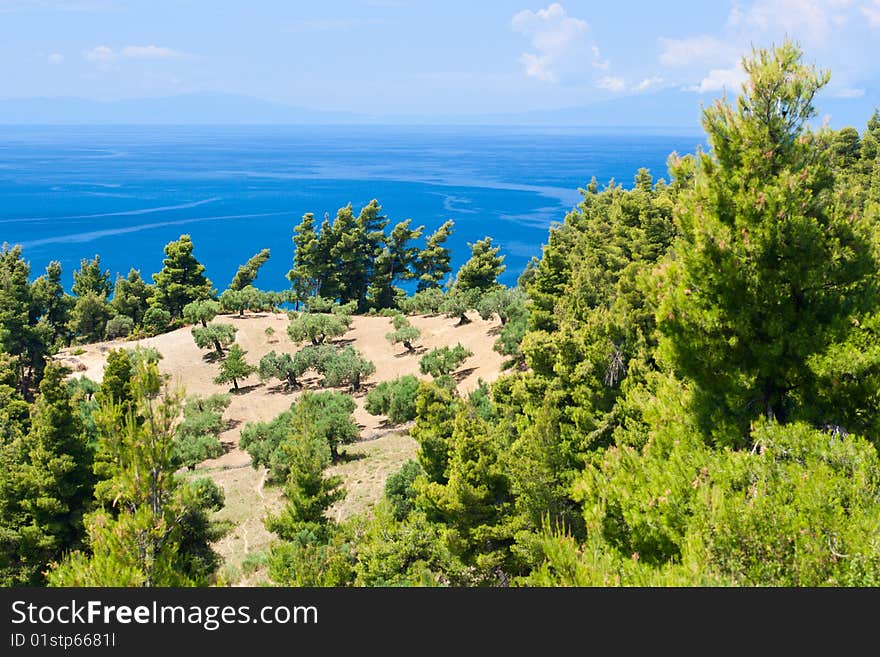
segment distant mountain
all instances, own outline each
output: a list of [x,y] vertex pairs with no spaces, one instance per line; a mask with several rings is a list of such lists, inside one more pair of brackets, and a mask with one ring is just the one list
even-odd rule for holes
[[[353,124],[470,125],[516,125],[607,128],[661,128],[700,132],[701,107],[711,104],[719,94],[701,94],[669,88],[660,91],[620,97],[594,102],[578,107],[508,113],[453,115],[371,115],[352,112],[309,109],[242,95],[216,92],[194,93],[165,97],[102,101],[63,97],[59,98],[0,99],[0,124]],[[830,114],[832,127],[852,125],[862,129],[869,116],[864,98],[856,100],[821,96],[817,101],[821,118]]]
[[11,124],[244,124],[339,123],[362,122],[362,117],[347,112],[304,109],[242,95],[214,92],[204,92],[165,97],[102,101],[66,97],[0,100],[0,123]]

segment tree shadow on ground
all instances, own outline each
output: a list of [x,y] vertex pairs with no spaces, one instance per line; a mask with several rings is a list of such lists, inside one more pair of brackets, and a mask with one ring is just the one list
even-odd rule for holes
[[477,368],[475,367],[460,370],[452,374],[453,378],[458,382],[460,382],[475,372]]
[[251,384],[253,385],[240,386],[237,390],[233,388],[228,391],[232,395],[240,396],[245,394],[257,388],[263,384]]
[[337,464],[341,464],[358,461],[364,459],[368,456],[363,453],[352,453],[347,451],[341,450],[338,457],[335,462]]

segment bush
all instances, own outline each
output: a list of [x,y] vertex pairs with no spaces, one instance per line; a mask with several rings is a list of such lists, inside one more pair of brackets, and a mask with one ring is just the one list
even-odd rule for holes
[[382,382],[366,395],[365,409],[372,415],[386,415],[392,424],[397,424],[415,419],[416,413],[416,400],[419,384],[418,379],[412,375],[407,375],[394,380]]
[[415,505],[416,491],[412,485],[418,477],[426,473],[417,461],[411,459],[404,464],[400,470],[390,475],[386,481],[384,493],[391,507],[396,520],[401,521],[412,511]]
[[122,315],[116,315],[107,322],[105,331],[107,339],[114,339],[120,337],[127,337],[131,332],[134,327],[134,320],[128,316]]
[[144,313],[143,323],[144,329],[149,333],[153,335],[163,332],[169,325],[171,321],[171,313],[160,307],[152,306]]
[[439,288],[428,288],[415,294],[411,297],[407,297],[401,300],[398,304],[398,308],[403,312],[407,314],[435,314],[439,313],[445,300],[445,293]]
[[456,370],[466,359],[472,355],[472,352],[460,344],[458,344],[453,348],[445,347],[433,350],[424,355],[420,360],[420,371],[424,374],[429,374],[436,379],[450,374]]

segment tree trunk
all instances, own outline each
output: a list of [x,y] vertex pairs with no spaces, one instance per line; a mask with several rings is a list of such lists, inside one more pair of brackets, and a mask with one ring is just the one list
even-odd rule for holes
[[409,341],[404,341],[403,343],[406,349],[410,352],[414,352],[415,350],[411,342]]
[[214,346],[216,351],[218,355],[222,357],[223,355],[222,345],[220,344],[219,340],[216,339],[212,342],[214,342]]
[[234,387],[234,388],[237,392],[239,389],[239,387],[235,378],[232,379],[232,380]]

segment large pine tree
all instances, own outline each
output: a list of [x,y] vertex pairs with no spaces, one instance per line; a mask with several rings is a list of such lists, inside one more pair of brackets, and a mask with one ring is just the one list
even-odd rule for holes
[[683,195],[676,210],[681,235],[661,283],[663,299],[656,316],[662,334],[661,352],[677,374],[693,384],[694,406],[707,432],[746,443],[751,420],[761,416],[783,422],[794,419],[814,401],[818,377],[813,364],[831,345],[845,338],[859,314],[876,309],[878,263],[872,248],[871,226],[860,213],[843,212],[833,192],[834,172],[825,133],[812,131],[807,123],[815,114],[813,99],[830,77],[802,63],[800,50],[789,42],[774,51],[760,50],[744,63],[749,79],[734,107],[722,101],[704,111],[703,122],[712,151],[700,153],[693,191]]
[[181,317],[184,306],[193,301],[210,298],[214,295],[211,282],[204,274],[205,268],[193,255],[193,243],[189,235],[181,235],[178,240],[170,242],[164,247],[165,257],[162,270],[153,275],[155,287],[151,303],[168,311],[173,319]]

